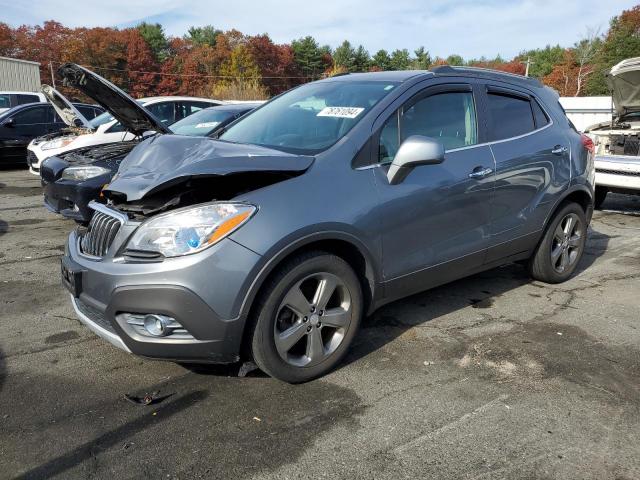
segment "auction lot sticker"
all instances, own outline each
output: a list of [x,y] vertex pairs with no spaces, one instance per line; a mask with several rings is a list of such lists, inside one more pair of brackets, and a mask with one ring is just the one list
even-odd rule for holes
[[317,114],[318,117],[327,117],[350,118],[352,119],[357,117],[365,109],[360,107],[326,107]]

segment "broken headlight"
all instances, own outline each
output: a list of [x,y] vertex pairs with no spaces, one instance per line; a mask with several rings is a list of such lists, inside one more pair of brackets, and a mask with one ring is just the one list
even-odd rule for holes
[[247,221],[256,212],[256,207],[247,204],[231,203],[213,203],[205,205],[186,208],[158,215],[142,223],[126,246],[127,250],[147,251],[159,253],[167,257],[174,257],[199,252],[214,244],[234,231]]
[[112,172],[109,169],[97,166],[76,166],[74,167],[68,167],[63,170],[61,177],[61,179],[67,180],[82,181],[105,174]]

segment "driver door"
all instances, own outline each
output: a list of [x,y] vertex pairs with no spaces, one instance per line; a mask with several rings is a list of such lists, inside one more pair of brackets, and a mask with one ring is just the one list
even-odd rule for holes
[[376,181],[381,198],[383,261],[386,295],[393,298],[399,298],[465,276],[482,265],[489,244],[491,203],[495,179],[495,163],[489,147],[480,145],[484,132],[479,128],[476,97],[472,84],[449,84],[430,87],[411,98],[386,121],[379,132],[378,150],[379,162],[383,167],[392,161],[402,141],[412,135],[421,135],[439,140],[445,146],[445,160],[441,164],[419,166],[413,169],[400,184],[390,185],[386,176],[387,168],[375,168]]

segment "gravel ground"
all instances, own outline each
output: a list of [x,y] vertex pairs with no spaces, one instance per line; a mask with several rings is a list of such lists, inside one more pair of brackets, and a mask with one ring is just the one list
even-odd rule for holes
[[[59,279],[59,261],[67,234],[75,225],[43,209],[38,178],[23,170],[2,170],[0,176],[0,478],[218,478],[225,479],[350,478],[423,478],[640,479],[640,198],[612,195],[592,222],[586,254],[574,279],[556,287],[529,280],[521,266],[509,265],[390,304],[367,319],[345,364],[325,378],[296,387],[258,374],[238,379],[237,366],[203,368],[193,371],[174,364],[145,360],[123,353],[92,334],[77,321]],[[123,394],[141,395],[150,391],[169,396],[154,406],[137,406],[125,400]]]

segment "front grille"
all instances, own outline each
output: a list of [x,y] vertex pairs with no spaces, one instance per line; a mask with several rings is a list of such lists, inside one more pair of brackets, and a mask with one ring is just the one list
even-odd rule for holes
[[81,300],[77,298],[72,301],[74,301],[78,310],[90,320],[94,323],[106,330],[112,333],[116,333],[112,325],[105,316],[104,314],[95,308],[81,301]]
[[27,159],[28,165],[36,171],[40,171],[38,167],[34,167],[34,164],[38,163],[38,159],[37,157],[32,151],[28,150],[27,157]]
[[103,257],[107,252],[120,228],[121,224],[120,220],[116,217],[110,215],[99,211],[95,211],[92,219],[85,234],[81,237],[80,244],[80,249],[84,254],[96,257]]
[[605,169],[596,168],[596,173],[609,174],[627,176],[640,176],[640,171],[624,171]]

